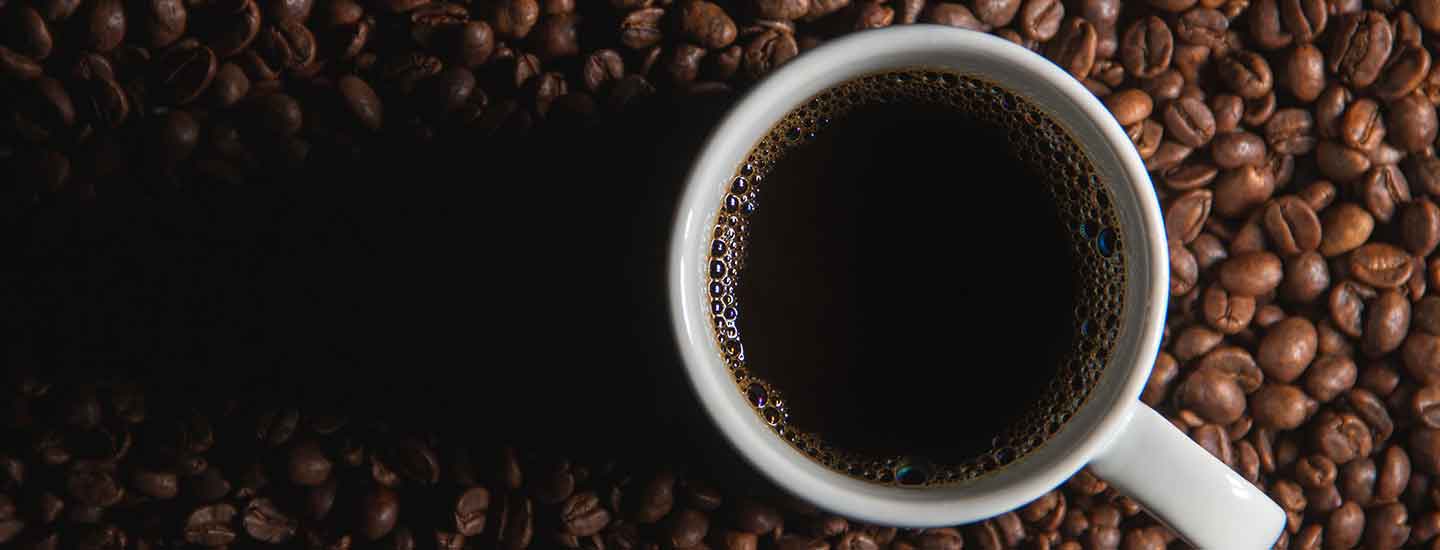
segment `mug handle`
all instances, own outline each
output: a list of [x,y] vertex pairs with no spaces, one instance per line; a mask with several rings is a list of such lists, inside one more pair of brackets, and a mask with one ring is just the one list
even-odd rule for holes
[[1088,464],[1091,471],[1121,492],[1133,498],[1158,519],[1169,526],[1197,548],[1221,550],[1264,550],[1274,546],[1286,524],[1286,515],[1268,496],[1193,441],[1153,409],[1137,401],[1130,408],[1129,418],[1117,437]]

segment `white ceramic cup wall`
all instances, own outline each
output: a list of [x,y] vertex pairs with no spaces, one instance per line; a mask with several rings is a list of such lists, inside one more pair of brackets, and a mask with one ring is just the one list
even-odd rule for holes
[[[733,107],[702,148],[687,180],[673,229],[667,279],[672,318],[684,366],[703,407],[736,449],[757,469],[789,492],[835,513],[882,524],[919,527],[961,524],[1001,514],[1034,500],[1086,466],[1201,548],[1223,550],[1269,549],[1286,523],[1284,513],[1266,495],[1202,449],[1150,408],[1139,402],[1160,342],[1168,294],[1168,248],[1159,208],[1147,172],[1125,133],[1099,101],[1066,72],[1034,53],[991,35],[938,26],[914,25],[862,32],[824,44],[777,69]],[[1116,202],[1127,265],[1127,283],[1120,334],[1115,351],[1088,400],[1066,425],[1040,448],[1010,466],[956,487],[910,488],[869,483],[838,474],[806,458],[776,436],[738,392],[722,359],[709,316],[706,266],[714,220],[730,177],[755,143],[788,111],[822,90],[860,75],[916,66],[944,68],[979,75],[1031,99],[1061,123],[1082,144]],[[1026,365],[986,364],[974,368],[1022,368]],[[955,418],[956,430],[963,429],[964,418]]]

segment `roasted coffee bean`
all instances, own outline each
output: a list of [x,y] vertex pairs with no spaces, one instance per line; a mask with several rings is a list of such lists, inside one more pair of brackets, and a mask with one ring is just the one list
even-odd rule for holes
[[689,40],[707,49],[717,49],[726,47],[734,41],[737,33],[735,23],[725,11],[716,4],[704,0],[682,3],[680,10],[680,18],[682,31]]
[[1362,177],[1371,167],[1371,162],[1364,152],[1357,150],[1335,141],[1323,140],[1318,143],[1316,151],[1316,162],[1322,174],[1339,182],[1350,182]]
[[1105,104],[1112,114],[1122,126],[1134,124],[1149,117],[1153,108],[1153,100],[1141,90],[1129,89],[1116,92],[1105,98]]
[[[962,4],[947,2],[934,2],[923,13],[922,20],[926,22],[955,27],[969,30],[982,31],[988,30],[985,24],[976,17],[970,9]],[[1058,30],[1060,21],[1063,16],[1063,12],[1053,20],[1053,28],[1047,26],[1052,24],[1047,20],[1036,24],[1046,25],[1049,33],[1046,40],[1053,36]],[[1022,20],[1022,33],[1026,12],[1021,11]],[[1026,37],[1033,41],[1038,39],[1030,37],[1027,33]]]
[[174,473],[160,471],[136,470],[131,476],[131,487],[143,494],[150,497],[163,500],[176,497],[179,492],[179,479]]
[[155,61],[156,81],[161,91],[168,100],[176,104],[183,105],[194,101],[210,86],[217,70],[217,55],[208,48],[193,40],[187,39],[179,42]]
[[1420,152],[1431,146],[1435,140],[1437,129],[1437,117],[1435,107],[1421,95],[1411,94],[1400,98],[1389,105],[1389,113],[1387,119],[1390,130],[1386,137],[1390,142],[1405,151],[1415,153]]
[[1256,360],[1268,378],[1288,383],[1296,380],[1310,364],[1317,352],[1317,333],[1312,323],[1303,317],[1291,317],[1272,326],[1261,340]]
[[1233,422],[1243,414],[1246,404],[1245,393],[1232,377],[1218,369],[1210,368],[1193,369],[1181,382],[1176,391],[1177,404],[1184,410],[1189,410],[1209,421],[1219,423]]
[[1367,356],[1377,357],[1398,349],[1410,327],[1411,308],[1410,302],[1403,294],[1393,289],[1381,293],[1366,309],[1366,317],[1361,349]]
[[1338,355],[1327,355],[1316,359],[1310,367],[1306,370],[1304,383],[1307,392],[1320,402],[1328,402],[1354,386],[1357,376],[1357,370],[1354,362],[1347,357]]
[[297,485],[306,486],[318,486],[329,478],[333,464],[316,443],[312,442],[303,442],[291,448],[289,456],[288,470],[290,480]]
[[1389,57],[1394,44],[1393,32],[1389,23],[1381,13],[1374,11],[1350,14],[1340,19],[1327,57],[1329,70],[1338,74],[1341,80],[1356,87],[1369,86],[1377,80],[1385,62]]
[[1275,92],[1273,90],[1257,98],[1244,100],[1244,109],[1242,121],[1252,126],[1259,127],[1267,123],[1276,110],[1278,105]]
[[293,20],[286,20],[263,28],[256,40],[255,47],[270,67],[279,70],[295,70],[307,66],[316,59],[317,45],[313,34],[302,24]]
[[[527,36],[535,25],[539,17],[539,6],[536,0],[497,0],[491,4],[488,20],[496,34],[502,38],[509,40],[521,39]],[[652,25],[664,11],[660,10],[651,21]],[[649,10],[638,10],[636,13]]]
[[1191,98],[1183,98],[1169,103],[1164,112],[1166,135],[1191,147],[1202,147],[1214,137],[1216,130],[1215,120],[1211,111],[1202,101]]
[[1287,196],[1272,202],[1265,210],[1263,221],[1272,245],[1282,254],[1291,256],[1318,248],[1321,238],[1321,225],[1319,219],[1309,205],[1297,197]]
[[252,44],[258,35],[261,27],[261,14],[260,9],[254,0],[244,0],[234,14],[213,20],[204,33],[205,43],[218,58],[228,58],[239,53]]
[[1251,210],[1263,205],[1272,195],[1277,184],[1270,171],[1261,166],[1253,165],[1243,165],[1237,168],[1223,171],[1216,179],[1214,187],[1214,212],[1222,216],[1233,218],[1242,218],[1249,214]]
[[1210,146],[1211,154],[1214,162],[1222,168],[1227,169],[1239,168],[1248,165],[1257,166],[1263,163],[1267,151],[1263,140],[1254,134],[1243,131],[1235,131],[1216,135]]
[[383,486],[377,486],[359,500],[358,514],[359,534],[367,540],[378,540],[391,532],[395,528],[399,515],[399,497],[395,492]]
[[161,48],[171,45],[185,34],[189,17],[188,10],[182,0],[146,0],[135,5],[136,20],[128,23],[135,25],[138,32],[144,37],[143,44],[150,48]]
[[1168,238],[1188,243],[1194,240],[1203,229],[1206,221],[1209,217],[1213,196],[1211,191],[1207,189],[1197,189],[1188,192],[1173,201],[1167,209],[1165,218]]
[[1245,99],[1258,99],[1271,91],[1274,82],[1273,75],[1268,63],[1262,56],[1253,52],[1240,51],[1219,60],[1217,64],[1218,73],[1223,82],[1235,93]]
[[1431,59],[1429,52],[1422,47],[1402,43],[1386,64],[1383,74],[1374,86],[1374,95],[1385,100],[1392,100],[1405,96],[1418,88],[1430,71]]
[[1201,7],[1188,10],[1176,20],[1175,29],[1176,37],[1185,42],[1214,50],[1225,47],[1225,35],[1229,28],[1229,21],[1223,13],[1213,9]]
[[1263,427],[1286,430],[1300,427],[1307,418],[1317,410],[1318,403],[1295,386],[1279,384],[1263,385],[1256,393],[1250,395],[1250,410],[1258,424]]
[[1388,550],[1401,547],[1410,536],[1410,527],[1408,523],[1408,515],[1405,507],[1398,503],[1391,503],[1373,508],[1367,513],[1364,539],[1366,547],[1384,550]]
[[1119,45],[1121,61],[1127,73],[1136,78],[1150,78],[1158,76],[1169,67],[1174,48],[1174,38],[1169,26],[1159,17],[1151,16],[1132,24],[1126,31]]
[[340,94],[341,104],[345,112],[349,114],[360,126],[372,131],[380,129],[383,123],[383,109],[381,100],[366,82],[352,75],[346,75],[338,79],[336,87]]
[[771,30],[755,36],[744,49],[743,66],[746,74],[752,78],[758,79],[789,60],[798,55],[798,48],[792,34]]
[[[648,8],[634,11],[627,15],[620,24],[621,42],[626,46],[638,50],[653,46],[661,40],[662,36],[659,23],[665,11],[661,8]],[[507,36],[496,26],[496,32],[502,36]]]
[[1285,27],[1298,43],[1308,43],[1316,39],[1325,30],[1328,20],[1329,12],[1325,0],[1279,0],[1280,15]]
[[184,527],[184,539],[191,544],[207,547],[223,547],[228,545],[236,539],[237,533],[233,524],[238,513],[234,506],[227,503],[218,503],[199,508],[188,515]]
[[1348,265],[1351,275],[1364,284],[1379,288],[1395,288],[1400,286],[1410,277],[1413,266],[1408,255],[1404,251],[1392,245],[1381,243],[1370,243],[1357,248],[1351,255]]
[[1019,28],[1022,35],[1029,39],[1044,42],[1048,41],[1055,36],[1065,15],[1065,9],[1062,3],[1057,0],[1024,0],[1019,15]]
[[1206,289],[1203,299],[1203,316],[1206,322],[1214,329],[1224,334],[1235,334],[1246,328],[1252,320],[1256,307],[1255,301],[1252,297],[1237,295],[1233,295],[1217,285]]
[[1283,26],[1279,6],[1277,0],[1261,0],[1252,4],[1247,11],[1251,41],[1264,50],[1274,50],[1282,48],[1291,44],[1293,37]]
[[1324,58],[1320,50],[1311,44],[1301,44],[1293,48],[1286,57],[1281,78],[1287,89],[1293,96],[1303,102],[1308,102],[1316,100],[1324,90],[1326,85]]
[[268,498],[255,498],[246,507],[242,521],[245,531],[250,537],[263,542],[274,544],[284,543],[292,538],[298,529],[295,521],[284,514]]
[[[1096,46],[1098,37],[1093,25],[1082,18],[1072,17],[1066,20],[1057,34],[1047,45],[1046,56],[1078,79],[1083,78],[1089,74],[1094,64]],[[1149,97],[1139,90],[1129,90],[1142,95],[1151,106],[1144,109],[1147,116],[1153,104]],[[1122,125],[1131,124],[1146,117],[1142,117],[1126,122],[1122,120]]]
[[1355,459],[1370,454],[1373,442],[1369,427],[1357,416],[1347,413],[1323,413],[1316,418],[1311,431],[1313,445],[1326,457],[1337,464],[1343,465]]

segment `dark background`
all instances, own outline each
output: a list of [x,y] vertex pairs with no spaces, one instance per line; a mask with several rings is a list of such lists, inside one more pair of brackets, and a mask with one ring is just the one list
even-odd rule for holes
[[[695,405],[668,331],[663,266],[674,203],[694,153],[733,97],[722,94],[643,103],[584,128],[544,131],[527,137],[466,141],[438,139],[428,146],[386,146],[357,160],[316,150],[306,169],[238,187],[197,186],[156,196],[139,194],[82,204],[54,202],[33,205],[7,221],[4,238],[9,259],[0,270],[5,362],[12,377],[35,371],[55,380],[140,379],[157,392],[199,401],[242,396],[336,405],[399,422],[413,422],[534,447],[733,459]],[[114,187],[147,182],[107,182]]]

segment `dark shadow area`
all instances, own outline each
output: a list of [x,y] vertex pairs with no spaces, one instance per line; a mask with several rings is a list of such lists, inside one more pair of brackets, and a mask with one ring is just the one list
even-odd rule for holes
[[638,105],[587,128],[537,133],[528,137],[387,148],[356,160],[315,150],[305,171],[243,188],[212,188],[157,198],[131,197],[82,207],[37,205],[8,225],[12,263],[3,269],[5,357],[10,372],[40,372],[59,381],[112,377],[140,379],[160,394],[201,402],[242,396],[340,406],[359,414],[569,452],[713,457],[726,454],[716,433],[695,407],[668,331],[663,266],[674,203],[696,149],[729,103],[729,96],[712,96]]

